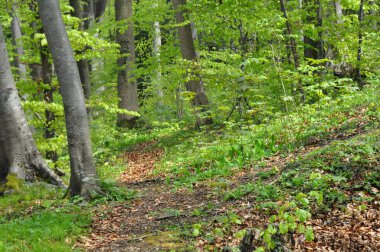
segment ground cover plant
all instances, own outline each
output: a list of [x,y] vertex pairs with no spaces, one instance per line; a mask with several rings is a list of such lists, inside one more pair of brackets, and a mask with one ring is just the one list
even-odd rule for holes
[[0,132],[0,251],[208,251],[241,252],[264,251],[377,251],[380,246],[380,153],[379,4],[375,1],[353,0],[285,1],[241,0],[237,1],[165,0],[32,0],[18,1],[0,0]]

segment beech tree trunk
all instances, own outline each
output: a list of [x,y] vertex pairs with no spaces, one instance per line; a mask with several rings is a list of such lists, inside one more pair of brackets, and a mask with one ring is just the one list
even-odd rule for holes
[[[133,0],[115,0],[115,13],[116,21],[122,21],[127,22],[127,28],[125,31],[125,23],[117,28],[117,42],[120,46],[120,55],[117,62],[119,68],[118,73],[118,85],[117,85],[119,101],[119,108],[137,112],[139,108],[138,98],[137,83],[134,77],[133,71],[135,66],[135,47],[133,21],[131,19],[133,15]],[[125,114],[118,114],[117,119],[117,127],[133,128],[136,123],[137,117]]]
[[[89,62],[85,59],[80,59],[82,60],[77,61],[77,64],[83,89],[85,98],[87,100],[90,98],[91,94],[91,86]],[[74,12],[72,14],[76,17],[80,19],[83,19],[84,15],[83,14],[83,9],[81,5],[80,0],[70,0],[70,5],[74,8]],[[84,24],[82,21],[79,26],[79,30],[84,30]],[[88,115],[90,113],[89,109],[88,111]],[[77,52],[80,53],[82,52]]]
[[17,69],[19,75],[21,79],[26,79],[27,72],[26,67],[26,65],[21,62],[20,57],[20,56],[24,54],[23,46],[22,45],[21,41],[22,33],[20,25],[20,21],[16,15],[15,16],[16,11],[16,7],[13,7],[12,16],[11,26],[12,36],[12,43],[15,48],[14,51],[14,65]]
[[342,6],[340,2],[340,0],[336,0],[334,1],[336,16],[337,14],[337,23],[339,24],[343,22],[342,20],[343,12]]
[[358,43],[357,60],[355,72],[356,72],[356,76],[355,76],[358,83],[359,88],[362,89],[365,83],[362,78],[361,71],[361,67],[362,47],[363,39],[362,28],[362,24],[364,13],[363,9],[364,7],[364,1],[366,0],[361,0],[360,3],[358,14],[359,27],[358,38]]
[[62,187],[66,187],[62,181],[47,165],[38,151],[34,141],[24,113],[21,104],[16,86],[13,78],[1,24],[0,25],[0,183],[4,183],[10,174],[15,176],[20,179],[28,181],[35,181],[38,176],[48,180],[52,183]]
[[85,30],[87,30],[93,23],[95,18],[94,5],[94,0],[85,0],[84,3],[85,1],[83,8],[83,19],[84,17],[83,25]]
[[[178,30],[181,52],[183,59],[187,60],[191,62],[191,71],[195,73],[197,66],[197,58],[191,28],[190,23],[184,24],[186,20],[185,20],[183,8],[186,4],[186,0],[173,0],[173,6],[175,11],[176,21],[178,25]],[[200,108],[201,112],[207,112],[208,110],[209,102],[204,90],[204,85],[199,74],[191,74],[197,76],[190,80],[185,84],[187,91],[194,93],[195,97],[192,99],[192,103],[196,108]],[[196,126],[207,125],[212,124],[212,119],[210,115],[206,115],[206,116],[202,118],[197,116]]]
[[96,173],[95,164],[93,157],[88,120],[85,104],[85,100],[78,69],[66,30],[63,22],[58,0],[38,0],[39,12],[43,27],[53,59],[57,74],[64,106],[69,152],[70,158],[71,174],[69,190],[71,196],[81,195],[87,200],[97,195],[100,191],[98,184],[98,177]]
[[[163,93],[161,80],[162,74],[161,72],[160,53],[162,43],[161,36],[160,24],[159,21],[155,21],[153,25],[154,30],[153,47],[153,55],[156,59],[157,63],[156,78],[155,77],[158,100],[158,113],[162,114],[163,102],[164,93]],[[162,117],[162,116],[163,115],[159,116]]]

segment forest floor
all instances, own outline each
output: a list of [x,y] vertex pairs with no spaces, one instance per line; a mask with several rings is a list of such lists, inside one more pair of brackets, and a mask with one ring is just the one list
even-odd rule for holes
[[[310,199],[304,204],[313,216],[297,226],[299,230],[311,225],[313,241],[308,241],[306,231],[272,232],[273,251],[353,251],[380,251],[380,209],[378,181],[367,182],[371,179],[377,180],[379,174],[380,160],[379,154],[380,142],[378,124],[369,126],[371,118],[365,115],[366,108],[360,108],[357,113],[347,120],[352,120],[352,128],[336,127],[330,129],[328,135],[308,138],[308,143],[289,153],[279,152],[239,169],[228,177],[198,181],[188,186],[179,187],[172,184],[175,177],[166,178],[167,174],[158,174],[154,173],[155,165],[165,154],[164,149],[156,144],[158,140],[136,145],[123,156],[127,167],[118,180],[120,185],[137,192],[135,199],[127,202],[113,202],[97,207],[94,211],[90,234],[80,239],[76,246],[91,251],[239,251],[238,247],[248,230],[252,230],[253,246],[257,248],[263,245],[263,233],[270,223],[277,228],[284,223],[278,216],[290,197],[299,199],[302,195],[308,195],[308,188],[322,191],[324,203],[319,205]],[[342,169],[356,170],[344,179],[345,173],[332,173],[321,168],[320,162]],[[351,156],[358,154],[356,161],[362,158],[363,162],[355,166]],[[304,193],[295,195],[290,192],[298,187]],[[307,179],[298,184],[294,177],[302,179],[301,173]],[[322,175],[316,179],[311,176],[317,172]],[[277,215],[278,220],[270,220],[271,216]],[[335,159],[343,152],[347,154]],[[285,195],[279,198],[278,194]]]
[[85,203],[81,197],[65,198],[66,193],[43,181],[36,183],[14,183],[13,192],[0,198],[0,251],[214,251],[372,251],[379,251],[380,245],[380,98],[380,87],[373,87],[323,104],[308,105],[293,113],[277,114],[259,125],[247,120],[226,122],[198,131],[184,128],[175,123],[149,129],[140,129],[124,131],[111,125],[94,124],[93,141],[101,187],[106,196]]

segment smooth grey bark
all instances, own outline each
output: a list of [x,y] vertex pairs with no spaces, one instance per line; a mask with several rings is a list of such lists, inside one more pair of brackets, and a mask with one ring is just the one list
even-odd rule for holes
[[78,69],[70,42],[64,25],[58,0],[38,0],[39,12],[43,27],[52,56],[60,86],[60,92],[62,96],[64,108],[70,159],[71,173],[69,191],[71,196],[79,195],[87,199],[89,199],[101,193],[98,184],[98,177],[96,171],[92,150],[88,120],[85,104],[85,100]]
[[[178,32],[181,52],[183,59],[190,61],[191,65],[191,72],[197,72],[197,58],[191,28],[190,23],[184,24],[186,20],[185,21],[184,13],[183,9],[186,4],[186,0],[173,0],[173,5],[175,12],[176,21],[178,25]],[[185,84],[187,91],[194,93],[195,97],[192,99],[192,103],[196,108],[200,108],[201,112],[208,112],[209,102],[204,90],[204,85],[201,78],[198,74],[191,74],[197,76],[190,80]],[[212,124],[212,119],[210,115],[206,114],[203,119],[197,115],[196,122],[196,126],[207,125]]]
[[164,94],[162,88],[161,78],[162,76],[161,69],[160,56],[160,52],[162,44],[161,35],[160,25],[159,21],[155,21],[153,25],[154,30],[153,47],[153,55],[156,59],[157,63],[156,78],[155,77],[157,91],[158,101],[158,109],[159,113],[161,113],[163,105],[163,100]]
[[44,178],[61,187],[66,187],[62,181],[47,165],[38,151],[29,128],[20,100],[11,69],[3,33],[3,29],[0,23],[0,183],[6,182],[7,176],[11,174],[22,180],[31,181],[35,181],[37,176]]
[[361,66],[362,48],[363,38],[362,27],[363,29],[362,24],[364,15],[364,11],[363,9],[365,0],[361,0],[360,3],[358,14],[359,29],[358,34],[358,45],[357,58],[356,67],[355,71],[356,75],[355,77],[358,83],[359,88],[362,89],[365,83],[362,77],[361,72]]
[[340,0],[336,0],[334,1],[336,16],[337,14],[337,20],[338,18],[337,23],[339,24],[343,22],[342,18],[343,14],[343,11],[342,6],[340,2]]
[[[118,83],[117,85],[119,101],[119,108],[137,112],[139,108],[138,98],[137,83],[133,73],[136,59],[135,52],[134,30],[132,18],[133,14],[133,0],[115,0],[115,17],[118,22],[124,22],[124,24],[118,26],[116,38],[117,42],[120,46],[120,55],[117,60],[118,68]],[[136,124],[137,117],[125,114],[117,114],[117,126],[127,128],[133,128]],[[128,29],[123,28],[124,25],[125,28],[125,21]]]
[[12,30],[12,43],[15,48],[14,51],[14,65],[17,69],[18,75],[19,75],[21,79],[26,79],[27,74],[27,70],[26,65],[21,62],[20,57],[22,55],[24,55],[24,51],[21,39],[22,37],[22,33],[20,25],[20,21],[16,14],[17,8],[13,6],[12,11],[11,32]]

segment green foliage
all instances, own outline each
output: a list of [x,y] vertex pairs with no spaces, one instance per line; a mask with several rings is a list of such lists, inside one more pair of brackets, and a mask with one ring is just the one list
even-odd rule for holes
[[77,206],[70,203],[66,200],[62,200],[63,193],[50,185],[43,183],[33,185],[25,184],[18,192],[0,198],[0,231],[0,251],[72,251],[72,247],[78,236],[85,234],[91,223],[90,209]]
[[102,180],[100,183],[100,187],[105,194],[105,197],[97,200],[97,202],[101,202],[105,200],[112,201],[125,201],[133,199],[136,195],[136,191],[130,190],[128,190],[124,187],[122,187],[115,182],[114,180],[108,180]]

